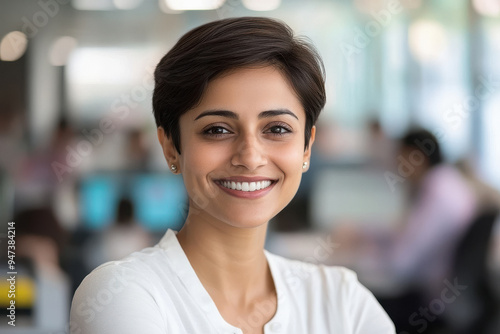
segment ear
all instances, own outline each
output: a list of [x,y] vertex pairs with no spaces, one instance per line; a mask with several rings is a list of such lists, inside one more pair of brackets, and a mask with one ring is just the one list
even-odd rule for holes
[[304,152],[303,158],[303,162],[307,162],[307,165],[304,169],[303,167],[303,172],[304,172],[308,171],[310,164],[311,149],[313,144],[315,140],[316,127],[314,125],[311,129],[311,134],[309,140],[308,146],[306,150]]
[[[165,133],[164,129],[161,126],[157,128],[157,135],[159,142],[162,147],[163,153],[168,165],[169,170],[175,174],[180,171],[179,160],[179,155],[175,146],[172,139]],[[171,165],[175,165],[176,170],[172,170]]]

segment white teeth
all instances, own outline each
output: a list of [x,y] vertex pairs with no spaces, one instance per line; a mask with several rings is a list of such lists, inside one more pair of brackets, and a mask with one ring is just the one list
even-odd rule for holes
[[248,192],[252,192],[258,190],[264,189],[270,186],[272,182],[268,180],[264,181],[254,182],[243,182],[227,181],[223,181],[219,182],[221,185],[229,189],[243,191]]

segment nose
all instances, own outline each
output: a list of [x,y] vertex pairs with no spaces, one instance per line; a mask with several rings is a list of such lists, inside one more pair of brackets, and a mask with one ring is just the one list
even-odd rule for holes
[[263,146],[255,136],[251,135],[242,136],[241,140],[237,141],[234,150],[231,161],[232,165],[235,166],[245,167],[247,169],[251,171],[255,170],[258,168],[267,164],[266,152]]

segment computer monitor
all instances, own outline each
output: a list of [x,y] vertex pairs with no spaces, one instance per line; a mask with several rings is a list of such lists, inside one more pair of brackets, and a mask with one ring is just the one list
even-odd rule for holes
[[181,176],[149,175],[140,175],[133,179],[131,188],[133,190],[130,196],[136,208],[136,218],[143,223],[146,228],[152,231],[163,231],[169,228],[175,230],[179,230],[182,226],[184,222],[187,209],[187,195],[182,178]]
[[80,216],[84,228],[90,230],[101,230],[111,225],[116,219],[116,212],[119,201],[123,198],[129,198],[134,206],[135,220],[151,232],[159,232],[164,231],[168,228],[179,230],[183,225],[187,209],[187,194],[181,176],[165,174],[149,174],[119,175],[102,173],[90,175],[81,180],[79,201],[80,205]]

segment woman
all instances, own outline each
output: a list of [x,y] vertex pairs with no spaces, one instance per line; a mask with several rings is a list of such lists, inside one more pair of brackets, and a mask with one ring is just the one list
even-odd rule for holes
[[178,233],[169,229],[157,246],[133,254],[121,261],[107,263],[94,270],[84,281],[76,293],[72,304],[71,325],[75,333],[320,333],[395,333],[391,321],[370,293],[358,283],[355,274],[346,269],[313,265],[285,259],[263,250],[268,222],[289,203],[298,189],[302,173],[307,171],[315,132],[314,124],[325,103],[324,75],[320,58],[309,44],[294,37],[290,29],[284,24],[269,18],[243,17],[226,19],[202,25],[185,34],[163,58],[156,68],[153,105],[158,137],[170,170],[175,174],[182,174],[189,197],[189,210],[184,227]]

